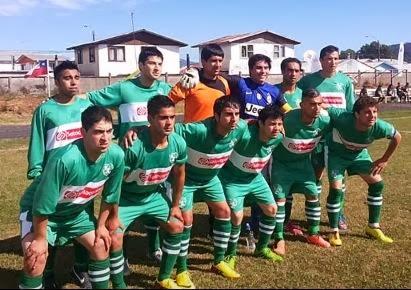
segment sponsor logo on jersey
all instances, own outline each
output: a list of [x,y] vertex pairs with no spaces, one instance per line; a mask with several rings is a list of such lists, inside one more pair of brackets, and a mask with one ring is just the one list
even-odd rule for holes
[[104,187],[106,180],[103,180],[98,182],[90,182],[83,186],[71,186],[71,185],[63,187],[60,193],[59,203],[66,203],[85,204],[90,200],[94,198],[101,193]]
[[134,102],[136,103],[121,104],[119,107],[119,112],[121,117],[121,121],[124,123],[131,122],[146,122],[147,120],[147,102]]
[[258,117],[259,112],[265,107],[254,104],[250,103],[246,103],[245,109],[245,113],[246,113],[250,115]]
[[56,128],[48,129],[47,133],[46,150],[48,151],[53,149],[62,147],[67,145],[78,139],[82,138],[81,131],[81,122],[74,122],[55,127]]
[[146,169],[146,170],[138,168],[138,169],[132,171],[125,179],[126,182],[131,182],[135,181],[139,185],[150,185],[159,184],[167,180],[169,174],[172,167],[173,166],[170,166],[166,168],[160,168]]
[[321,136],[318,136],[318,137],[310,139],[295,139],[286,137],[284,138],[282,143],[285,148],[289,151],[293,153],[300,154],[308,153],[312,151],[317,145],[321,138]]
[[269,160],[271,155],[269,153],[267,156],[263,157],[247,157],[242,155],[235,151],[234,150],[232,154],[230,157],[230,162],[237,168],[244,172],[251,173],[260,173]]
[[56,141],[71,140],[76,140],[82,137],[81,130],[80,128],[73,128],[75,129],[71,129],[63,131],[58,132],[55,137]]
[[346,108],[346,103],[345,94],[340,92],[320,92],[321,95],[324,103],[332,107],[342,108]]
[[197,151],[191,148],[188,148],[188,163],[193,166],[198,168],[209,169],[217,169],[222,168],[229,158],[232,151],[232,149],[226,152],[215,154],[208,153],[210,154],[208,154]]
[[368,147],[371,143],[371,141],[369,140],[367,140],[364,142],[369,141],[369,143],[362,144],[351,142],[343,138],[337,129],[334,128],[332,132],[333,141],[337,143],[342,144],[349,150],[354,151],[359,151],[364,149]]
[[112,171],[114,167],[115,166],[111,163],[106,163],[108,164],[104,164],[102,171],[103,175],[105,176],[109,176]]

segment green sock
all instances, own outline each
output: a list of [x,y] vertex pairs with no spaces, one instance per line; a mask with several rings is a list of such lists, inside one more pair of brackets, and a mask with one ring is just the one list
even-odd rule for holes
[[76,241],[73,241],[74,255],[74,266],[81,272],[87,272],[89,259],[89,253],[86,248]]
[[219,263],[224,260],[225,253],[227,249],[229,238],[230,240],[231,227],[231,223],[230,218],[224,219],[215,217],[215,219],[213,229],[214,251],[214,263],[215,265]]
[[42,287],[42,283],[43,275],[32,277],[23,272],[23,274],[20,280],[19,287],[21,289],[41,289]]
[[162,250],[163,254],[160,266],[160,269],[158,277],[158,282],[171,277],[171,274],[176,263],[177,258],[180,252],[181,246],[181,242],[182,234],[172,234],[166,233],[164,237]]
[[42,276],[47,277],[54,275],[54,263],[57,250],[57,247],[49,245],[48,246],[48,256],[46,262],[45,269]]
[[284,223],[287,223],[290,219],[292,210],[293,196],[294,195],[290,194],[286,197],[285,210],[285,216]]
[[330,188],[328,197],[327,198],[327,212],[329,221],[329,225],[332,230],[334,231],[338,231],[338,220],[340,213],[341,199],[341,195],[343,194],[341,189],[338,189]]
[[276,222],[274,230],[274,238],[276,241],[280,240],[284,240],[284,229],[285,209],[285,202],[283,201],[276,201],[278,209],[277,210],[276,218]]
[[308,231],[309,235],[317,235],[319,231],[319,227],[321,214],[321,210],[319,201],[317,198],[314,200],[306,200],[305,203],[305,210],[308,226]]
[[122,248],[121,250],[114,252],[110,253],[110,276],[112,283],[114,289],[124,289],[127,287],[125,282],[124,279],[124,260]]
[[93,289],[108,289],[109,285],[110,273],[110,262],[108,257],[107,259],[103,260],[97,261],[90,259],[89,262],[89,268],[88,272],[92,286]]
[[149,254],[153,253],[157,250],[161,248],[160,241],[159,228],[157,224],[145,224],[144,226],[147,232],[148,244]]
[[226,256],[236,256],[237,245],[241,230],[241,224],[239,225],[233,225],[232,223],[231,228],[231,232],[226,253]]
[[182,234],[180,251],[176,262],[177,273],[181,273],[182,272],[187,271],[188,267],[187,266],[187,261],[189,244],[190,240],[192,224],[188,226],[184,226],[184,229]]
[[383,200],[382,192],[384,187],[384,185],[383,181],[378,182],[373,184],[369,184],[367,202],[368,202],[369,216],[369,225],[372,227],[379,227],[379,225],[381,217],[381,211]]
[[266,247],[270,241],[270,239],[273,233],[274,229],[276,225],[276,217],[272,217],[268,216],[263,213],[260,220],[259,225],[259,239],[257,244],[256,247],[257,250],[260,250]]

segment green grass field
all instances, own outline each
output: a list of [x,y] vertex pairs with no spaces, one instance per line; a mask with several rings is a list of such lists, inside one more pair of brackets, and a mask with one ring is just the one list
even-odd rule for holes
[[[208,271],[212,262],[212,243],[205,238],[207,223],[206,208],[204,204],[197,205],[190,251],[190,268],[193,280],[198,288],[411,288],[411,225],[408,219],[411,218],[411,183],[410,179],[411,165],[409,154],[411,150],[411,111],[383,112],[382,117],[386,117],[402,133],[403,141],[383,174],[385,185],[382,225],[385,232],[396,241],[391,245],[383,245],[366,237],[364,229],[367,222],[366,187],[358,177],[349,177],[347,186],[346,211],[350,230],[342,236],[343,246],[339,248],[322,249],[309,245],[303,241],[287,236],[287,254],[284,262],[280,264],[273,264],[253,257],[246,251],[244,238],[240,239],[240,253],[238,269],[242,276],[238,281],[229,281]],[[0,236],[0,288],[17,288],[22,259],[19,241],[18,204],[22,192],[29,183],[25,178],[26,166],[27,138],[14,140],[0,140],[0,196],[2,203],[0,214],[1,227]],[[129,244],[130,260],[132,267],[132,273],[126,280],[129,286],[135,288],[153,287],[158,268],[147,263],[146,254],[146,240],[143,233],[134,233]],[[70,282],[69,270],[72,264],[72,248],[68,247],[58,252],[56,267],[56,275],[59,282],[66,288],[77,287]],[[296,194],[292,218],[300,222],[305,226],[305,220],[302,196]],[[377,159],[387,147],[386,139],[375,143],[371,148],[371,154]],[[323,235],[327,232],[327,219],[325,207],[326,189],[321,198],[323,207],[321,222]]]

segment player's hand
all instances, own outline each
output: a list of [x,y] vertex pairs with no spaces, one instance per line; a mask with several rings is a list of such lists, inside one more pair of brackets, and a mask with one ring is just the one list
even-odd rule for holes
[[48,253],[48,244],[46,239],[42,239],[38,240],[34,239],[31,243],[27,248],[26,250],[26,254],[25,258],[30,269],[35,269],[37,263],[37,259],[43,255],[45,255],[45,259],[47,257]]
[[96,245],[100,238],[101,239],[102,239],[104,243],[106,251],[107,251],[110,249],[111,243],[111,239],[109,231],[106,227],[107,226],[98,226],[95,232],[95,238],[94,245]]
[[110,234],[114,233],[118,228],[123,229],[124,229],[124,227],[121,223],[118,217],[116,216],[112,216],[114,217],[109,216],[106,222],[106,227]]
[[182,76],[179,82],[183,88],[188,89],[194,88],[199,82],[199,77],[198,70],[194,68],[189,68]]
[[388,163],[388,161],[384,160],[381,158],[375,161],[374,160],[371,170],[371,175],[376,175],[380,174],[387,165]]
[[132,146],[135,139],[136,141],[137,137],[137,132],[134,126],[133,128],[129,129],[124,136],[122,143],[123,143],[124,148],[126,148],[126,149]]
[[179,220],[181,222],[185,221],[183,219],[183,218],[181,210],[179,207],[180,206],[173,206],[172,208],[171,206],[170,215],[170,219],[168,220],[172,221],[174,219]]

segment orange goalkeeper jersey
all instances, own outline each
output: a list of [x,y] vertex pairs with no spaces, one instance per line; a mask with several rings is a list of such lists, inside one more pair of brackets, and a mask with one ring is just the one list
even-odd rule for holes
[[212,116],[213,116],[213,107],[215,100],[225,95],[230,95],[230,89],[227,80],[221,76],[217,76],[215,80],[206,79],[202,77],[202,71],[200,71],[200,81],[193,89],[184,89],[179,82],[172,89],[169,94],[169,98],[175,103],[185,100],[184,123],[200,121]]

